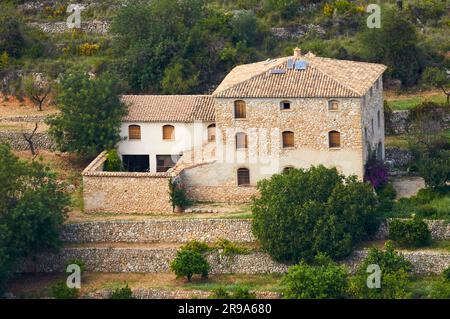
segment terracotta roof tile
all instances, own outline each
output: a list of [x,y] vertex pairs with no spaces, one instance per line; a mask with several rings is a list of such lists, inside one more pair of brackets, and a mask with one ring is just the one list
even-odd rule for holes
[[214,121],[214,97],[207,95],[123,95],[122,100],[129,105],[129,114],[123,118],[124,122],[191,122],[199,120],[204,121]]

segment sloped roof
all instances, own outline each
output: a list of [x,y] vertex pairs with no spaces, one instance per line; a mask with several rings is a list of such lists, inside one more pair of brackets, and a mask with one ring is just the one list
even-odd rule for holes
[[[265,98],[278,97],[282,98],[295,97],[362,97],[387,68],[380,64],[340,60],[318,57],[311,54],[301,56],[297,59],[308,63],[306,70],[287,69],[287,60],[294,57],[288,57],[239,66],[232,70],[214,92],[212,96],[227,98]],[[282,69],[286,72],[282,74],[270,74],[271,69]]]
[[128,122],[181,122],[206,121],[214,121],[214,97],[207,95],[123,95],[122,99],[128,106],[129,111],[128,115],[124,117],[123,121]]

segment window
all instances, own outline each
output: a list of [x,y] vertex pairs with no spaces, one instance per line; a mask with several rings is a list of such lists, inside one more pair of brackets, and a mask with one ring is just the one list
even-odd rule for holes
[[340,146],[340,133],[336,131],[330,131],[329,134],[329,147],[332,148],[339,148]]
[[295,147],[294,146],[294,133],[290,131],[286,131],[282,133],[283,148]]
[[292,166],[287,166],[283,168],[283,172],[284,174],[289,173],[289,171],[293,170],[295,168]]
[[372,134],[374,134],[374,121],[375,120],[371,119],[371,126]]
[[376,84],[376,89],[379,90],[380,83],[380,79],[381,79],[382,78],[377,79]]
[[237,171],[237,180],[238,186],[246,186],[250,185],[250,181],[249,170],[246,168],[239,168]]
[[139,125],[129,125],[128,129],[129,131],[129,140],[140,140],[141,138],[141,129]]
[[234,102],[234,114],[236,119],[241,119],[246,118],[246,104],[244,101],[240,100]]
[[179,155],[156,155],[157,168],[156,172],[166,172],[171,168],[175,166],[181,156]]
[[339,110],[339,102],[335,100],[331,100],[330,102],[329,100],[329,104],[328,107],[330,111],[335,111]]
[[248,142],[247,135],[244,133],[241,132],[236,134],[236,149],[246,149],[248,146]]
[[291,109],[291,105],[290,101],[282,101],[280,104],[280,109],[283,110],[289,110]]
[[175,138],[174,130],[175,130],[174,126],[170,125],[164,125],[163,128],[163,140],[174,140]]
[[381,161],[383,156],[382,157],[383,153],[383,146],[381,142],[379,142],[377,146],[377,159]]
[[381,115],[379,110],[377,113],[378,128],[379,127],[380,129],[381,125]]
[[369,91],[370,97],[374,96],[373,95],[373,87],[371,87]]
[[211,142],[215,141],[216,135],[216,125],[214,124],[212,124],[207,127],[208,138],[208,142]]

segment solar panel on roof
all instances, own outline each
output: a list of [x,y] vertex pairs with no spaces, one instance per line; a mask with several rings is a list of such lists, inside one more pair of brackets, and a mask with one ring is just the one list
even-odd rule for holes
[[286,72],[286,70],[282,69],[272,69],[271,71],[270,69],[270,74],[285,74]]
[[305,61],[296,61],[295,64],[295,70],[305,70],[307,67],[307,62]]
[[287,68],[289,69],[293,69],[294,63],[293,59],[289,58],[287,61]]

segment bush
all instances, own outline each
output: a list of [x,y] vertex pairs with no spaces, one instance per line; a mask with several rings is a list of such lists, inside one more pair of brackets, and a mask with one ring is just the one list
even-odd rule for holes
[[339,266],[332,262],[328,257],[318,256],[316,259],[316,265],[309,265],[303,262],[289,268],[287,273],[282,280],[284,298],[297,299],[331,299],[344,298],[348,285],[347,271],[344,266]]
[[169,194],[170,198],[173,208],[178,207],[182,208],[187,206],[191,203],[187,196],[187,193],[183,186],[179,183],[173,181],[171,177],[169,180]]
[[[372,299],[386,299],[407,298],[411,297],[408,287],[409,273],[412,269],[412,264],[408,261],[400,254],[395,251],[392,243],[388,241],[385,246],[385,251],[374,247],[370,249],[368,255],[358,268],[355,275],[350,280],[349,289],[349,293],[353,298]],[[368,272],[367,274],[368,265],[379,265],[381,272],[381,288],[367,288]]]
[[177,252],[176,258],[171,262],[170,269],[176,274],[177,278],[186,277],[188,281],[191,281],[193,274],[199,274],[203,277],[206,278],[210,269],[210,265],[206,259],[203,255],[197,252],[187,249],[182,249]]
[[416,211],[417,216],[424,218],[428,218],[437,216],[438,215],[438,211],[432,206],[428,204],[426,204],[418,207]]
[[222,254],[228,256],[236,255],[241,254],[246,254],[250,251],[245,247],[243,247],[231,242],[225,239],[221,239],[216,242],[215,247],[217,249],[222,250]]
[[52,291],[52,296],[56,299],[77,299],[78,297],[78,292],[76,288],[69,288],[65,282],[59,282],[54,285],[53,285],[51,289]]
[[119,155],[118,154],[117,150],[113,149],[109,151],[108,152],[106,161],[104,165],[104,171],[115,172],[123,171],[123,167],[122,162]]
[[336,169],[328,169],[319,165],[308,170],[298,169],[293,169],[287,174],[276,174],[269,179],[258,182],[258,189],[261,195],[253,200],[252,207],[253,217],[253,232],[261,244],[262,248],[268,251],[273,258],[279,261],[298,263],[301,259],[312,260],[320,252],[326,253],[332,258],[341,258],[350,254],[355,244],[374,233],[378,227],[377,218],[377,199],[370,184],[358,182],[355,177],[345,178],[338,173]]
[[389,170],[387,166],[381,161],[376,158],[376,152],[370,152],[371,154],[365,166],[365,171],[364,180],[371,183],[374,188],[377,189],[386,185],[388,181],[388,174]]
[[450,180],[450,151],[440,151],[436,157],[427,157],[421,160],[418,166],[420,176],[423,177],[427,186],[435,189],[440,188],[444,188]]
[[379,187],[376,191],[379,198],[379,208],[381,212],[388,212],[392,210],[394,204],[394,200],[396,197],[396,191],[392,184],[388,183],[383,186]]
[[450,281],[450,267],[449,267],[443,271],[443,275],[442,273],[444,279],[448,281]]
[[212,299],[256,299],[256,295],[252,292],[246,287],[242,287],[238,286],[233,292],[229,292],[226,288],[222,287],[216,288],[218,289],[213,290],[213,294],[211,296]]
[[436,299],[450,299],[450,281],[444,279],[440,279],[432,285],[431,290],[429,296],[429,298]]
[[189,250],[202,254],[203,254],[211,250],[211,249],[207,243],[195,240],[191,240],[193,241],[190,241],[181,247],[180,249]]
[[394,220],[389,223],[389,239],[393,240],[398,246],[403,247],[420,247],[425,246],[430,243],[431,238],[431,234],[427,224],[415,215],[412,219],[408,220]]
[[113,291],[110,297],[110,299],[134,299],[133,296],[132,290],[126,284],[126,286],[122,288],[118,288]]

